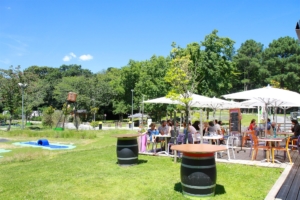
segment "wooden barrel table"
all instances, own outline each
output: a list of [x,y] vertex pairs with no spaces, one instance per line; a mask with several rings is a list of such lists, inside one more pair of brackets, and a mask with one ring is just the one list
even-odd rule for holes
[[142,134],[122,134],[118,135],[112,135],[112,137],[116,137],[117,139],[116,153],[117,153],[118,164],[122,166],[127,166],[134,165],[138,163],[138,148],[137,137],[142,136]]
[[217,173],[214,153],[218,151],[225,151],[226,147],[222,146],[206,144],[184,144],[182,145],[172,145],[171,149],[183,152],[182,160],[181,165],[181,182],[183,194],[188,197],[201,197],[214,196],[215,194],[215,190],[217,177]]

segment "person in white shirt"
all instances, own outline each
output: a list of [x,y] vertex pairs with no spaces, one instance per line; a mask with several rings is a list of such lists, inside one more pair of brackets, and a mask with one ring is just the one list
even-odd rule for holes
[[221,134],[221,127],[218,123],[218,120],[214,120],[214,126],[217,133],[217,134]]

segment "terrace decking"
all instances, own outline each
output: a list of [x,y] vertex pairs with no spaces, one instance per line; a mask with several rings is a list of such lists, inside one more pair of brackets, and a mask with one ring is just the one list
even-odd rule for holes
[[278,192],[276,196],[276,199],[287,200],[300,200],[300,189],[299,191],[300,183],[300,158],[298,152],[299,151],[293,151],[291,154],[294,164],[286,179]]

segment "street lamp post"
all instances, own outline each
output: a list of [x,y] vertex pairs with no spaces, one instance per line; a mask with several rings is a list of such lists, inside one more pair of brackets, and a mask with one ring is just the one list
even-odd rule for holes
[[[133,94],[134,90],[132,89],[131,88],[132,96],[132,110],[131,115],[133,116]],[[132,124],[131,128],[133,129],[134,124],[133,119],[133,117],[132,117],[131,121],[132,119]]]
[[21,87],[22,91],[22,120],[21,129],[24,129],[24,90],[27,86],[27,84],[19,83],[17,84]]

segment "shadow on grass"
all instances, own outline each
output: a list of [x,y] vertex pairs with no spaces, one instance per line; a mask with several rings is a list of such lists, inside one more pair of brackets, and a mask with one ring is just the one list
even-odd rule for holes
[[41,128],[39,127],[29,127],[30,130],[41,130]]
[[[225,189],[223,185],[216,184],[215,193],[215,195],[221,195],[226,193]],[[174,190],[178,192],[182,193],[182,189],[181,182],[179,182],[174,185]]]
[[138,164],[143,164],[148,162],[148,160],[139,159],[138,162]]
[[[148,162],[148,160],[138,159],[138,160],[137,164],[130,164],[127,165],[125,164],[119,166],[125,166],[123,167],[129,166],[133,166],[143,164]],[[117,160],[116,164],[119,164]]]

